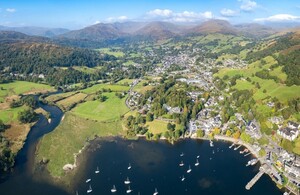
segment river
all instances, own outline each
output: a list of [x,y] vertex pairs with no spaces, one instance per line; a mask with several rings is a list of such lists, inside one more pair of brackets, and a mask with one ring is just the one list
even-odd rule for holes
[[[262,194],[267,194],[278,195],[282,194],[268,176],[264,175],[254,186],[250,191],[245,190],[245,186],[258,171],[259,165],[251,167],[246,167],[245,164],[253,157],[249,156],[245,157],[238,152],[228,148],[230,144],[223,142],[215,142],[214,147],[210,147],[208,141],[198,140],[184,140],[172,145],[163,141],[151,142],[141,139],[135,141],[118,138],[113,138],[99,139],[92,141],[85,151],[80,157],[80,165],[72,183],[74,187],[68,191],[51,183],[45,170],[33,170],[35,150],[39,138],[45,134],[52,131],[60,122],[63,115],[62,111],[54,106],[44,105],[40,104],[42,108],[51,113],[52,119],[50,123],[42,116],[29,133],[28,138],[23,148],[19,153],[16,159],[16,165],[13,172],[0,182],[0,189],[1,195],[20,195],[24,194],[37,195],[58,195],[77,194],[86,194],[90,184],[93,190],[91,194],[112,194],[110,190],[114,184],[118,191],[114,194],[126,194],[128,186],[124,184],[124,180],[129,177],[131,181],[130,187],[133,190],[131,194],[153,194],[156,187],[160,194],[173,194],[177,195],[186,194],[190,195],[197,194],[238,194],[253,194],[257,195]],[[194,165],[199,154],[199,167]],[[188,165],[191,165],[192,172],[187,173]],[[99,167],[100,174],[95,173],[96,167]],[[185,165],[181,167],[179,165],[182,159]],[[180,181],[183,175],[185,176],[185,181]],[[128,169],[129,162],[133,168]],[[90,178],[90,183],[85,182]],[[181,152],[185,155],[180,156]]]

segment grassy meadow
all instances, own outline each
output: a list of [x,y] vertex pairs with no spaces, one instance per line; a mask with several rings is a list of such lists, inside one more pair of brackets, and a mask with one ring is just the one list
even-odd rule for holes
[[128,91],[130,87],[129,86],[125,86],[114,84],[97,84],[85,89],[80,92],[87,94],[92,94],[103,89],[108,89],[106,90],[110,89],[115,92],[119,92]]
[[93,139],[95,135],[100,136],[113,136],[122,134],[122,128],[121,121],[107,122],[96,122],[96,121],[80,117],[70,112],[68,112],[61,123],[55,130],[50,133],[46,135],[40,140],[37,151],[37,159],[38,161],[44,158],[51,160],[47,163],[47,168],[52,176],[56,177],[60,177],[64,175],[63,167],[65,164],[74,163],[74,154],[79,152],[83,147],[86,143],[87,140]]
[[[270,79],[262,79],[256,76],[255,77],[255,73],[262,70],[263,68],[266,69],[270,68],[270,66],[276,63],[275,58],[269,56],[265,58],[266,64],[262,66],[260,61],[257,61],[251,64],[246,68],[242,69],[233,69],[227,68],[221,69],[218,73],[213,76],[222,78],[226,75],[231,78],[236,75],[242,75],[243,79],[239,79],[235,82],[237,83],[233,88],[240,90],[253,90],[254,94],[253,97],[256,101],[260,101],[268,97],[274,97],[278,98],[281,102],[285,103],[289,100],[294,98],[299,97],[300,86],[287,86],[280,82],[276,82]],[[280,66],[269,72],[270,74],[278,77],[281,81],[285,81],[287,76],[283,71],[282,73],[282,68]],[[254,85],[259,82],[260,90]],[[248,77],[251,81],[250,82],[244,79]]]
[[107,121],[120,120],[120,117],[130,110],[125,106],[125,98],[120,99],[113,93],[104,93],[102,94],[108,98],[105,102],[100,102],[99,100],[89,101],[83,103],[77,106],[72,111],[72,113],[80,117],[85,118],[91,119],[99,121]]
[[35,93],[49,91],[54,91],[54,89],[50,86],[45,84],[41,84],[24,81],[14,81],[14,82],[2,84],[0,84],[0,102],[3,102],[7,96],[17,95],[29,93]]
[[123,57],[125,54],[121,51],[115,50],[114,52],[112,49],[108,48],[100,48],[102,49],[97,49],[97,51],[101,51],[100,52],[105,54],[112,55],[118,58],[119,57]]

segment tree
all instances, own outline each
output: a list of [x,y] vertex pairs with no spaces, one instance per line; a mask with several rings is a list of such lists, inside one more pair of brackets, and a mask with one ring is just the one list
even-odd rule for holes
[[229,130],[226,131],[226,136],[230,137],[231,135],[231,131]]
[[19,121],[22,123],[29,123],[34,122],[37,118],[37,114],[32,110],[34,109],[26,109],[28,110],[21,111],[18,116]]
[[221,133],[221,132],[220,128],[214,128],[214,134],[217,135]]
[[99,101],[102,102],[106,101],[107,100],[107,96],[101,95],[99,95]]
[[167,125],[167,129],[170,131],[174,131],[176,127],[176,125],[174,124],[168,123]]
[[232,138],[239,139],[240,135],[240,131],[236,131],[232,136],[234,137]]
[[240,136],[241,140],[248,143],[253,143],[254,140],[251,138],[251,136],[244,132],[242,132]]
[[153,113],[148,112],[146,116],[146,121],[150,122],[154,120],[154,116]]
[[0,118],[0,132],[4,131],[6,128],[6,126]]
[[204,137],[205,133],[204,135],[204,131],[199,129],[198,131],[197,129],[196,135],[197,133],[197,137],[201,138]]

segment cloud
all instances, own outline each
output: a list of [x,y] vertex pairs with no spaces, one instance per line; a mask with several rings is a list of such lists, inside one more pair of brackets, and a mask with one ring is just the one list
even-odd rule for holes
[[123,22],[128,20],[129,18],[126,16],[120,16],[116,17],[110,17],[105,20],[105,21],[109,23],[114,22]]
[[300,16],[295,16],[288,14],[276,14],[278,15],[274,15],[266,18],[258,18],[254,19],[254,21],[259,22],[300,22]]
[[221,10],[220,13],[222,16],[227,17],[234,17],[238,15],[239,13],[240,12],[229,9],[225,8]]
[[245,12],[250,12],[254,10],[254,9],[258,7],[258,5],[255,1],[247,0],[239,0],[237,1],[242,2],[241,6],[240,7],[241,10]]
[[159,16],[164,17],[169,17],[173,15],[173,11],[168,9],[162,9],[164,10],[160,9],[154,9],[156,10],[152,10],[148,12],[147,11],[147,15],[149,15],[155,17]]
[[6,11],[12,13],[16,12],[16,9],[12,8],[7,8]]
[[190,11],[176,12],[173,11],[168,9],[155,9],[146,13],[146,19],[153,20],[161,20],[171,22],[193,22],[203,20],[211,19],[214,17],[212,11],[200,12],[199,13]]

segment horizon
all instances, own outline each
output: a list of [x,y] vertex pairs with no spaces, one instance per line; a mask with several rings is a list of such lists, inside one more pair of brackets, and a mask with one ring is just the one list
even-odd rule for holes
[[81,0],[75,0],[71,2],[66,0],[41,1],[33,0],[26,1],[16,0],[12,2],[8,0],[4,0],[0,5],[0,25],[10,27],[25,27],[64,28],[72,30],[86,27],[91,25],[100,23],[131,22],[144,22],[159,21],[183,24],[198,24],[208,20],[217,19],[225,20],[234,25],[248,23],[271,24],[290,23],[300,24],[300,3],[295,0],[282,1],[262,0],[212,0],[208,2],[192,0],[173,2],[169,0],[162,2],[155,0],[150,2],[145,0],[139,1],[135,0],[131,1],[126,0],[122,1],[107,2],[92,0],[88,2]]

